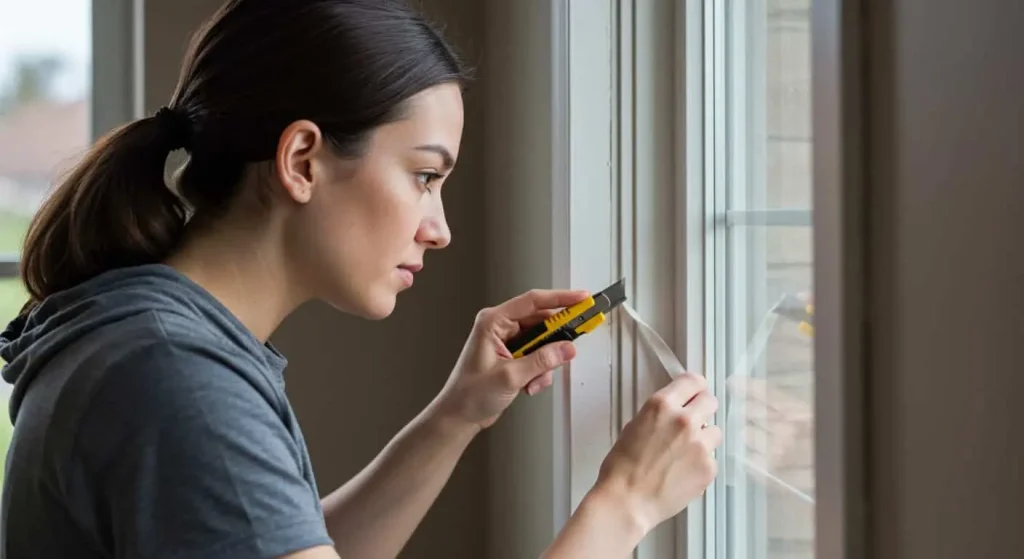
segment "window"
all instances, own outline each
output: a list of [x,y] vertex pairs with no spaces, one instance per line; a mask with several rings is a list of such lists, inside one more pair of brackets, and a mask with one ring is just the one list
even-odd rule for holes
[[[703,559],[809,559],[815,556],[816,499],[814,449],[814,281],[812,199],[811,0],[677,0],[673,3],[609,0],[599,9],[570,11],[568,160],[570,164],[570,284],[596,288],[625,275],[631,304],[666,339],[689,369],[705,373],[722,406],[716,420],[726,431],[718,456],[721,472],[710,490],[676,521],[660,527],[641,544],[637,557]],[[626,420],[667,378],[625,324],[613,327],[581,343],[581,357],[569,372],[570,487],[574,506],[593,480],[600,460]],[[601,227],[613,230],[607,237],[593,234]]]
[[686,47],[701,49],[699,78],[688,83],[702,88],[701,115],[687,115],[701,125],[699,142],[687,146],[687,157],[701,157],[704,162],[702,182],[688,185],[691,196],[702,196],[706,223],[703,244],[703,290],[700,301],[687,300],[687,308],[702,309],[704,331],[689,333],[702,341],[707,373],[723,406],[718,418],[727,435],[719,458],[722,471],[707,500],[705,555],[723,559],[808,559],[814,557],[814,528],[813,397],[814,393],[811,181],[810,0],[748,0],[740,2],[714,1],[688,4],[686,17],[700,19],[699,33],[689,38]]
[[[29,220],[54,182],[90,144],[91,59],[91,2],[87,0],[52,0],[48,2],[5,2],[0,9],[0,329],[14,318],[27,298],[17,276],[17,257]],[[0,420],[0,451],[5,458],[11,430],[5,406],[11,386],[0,382],[0,399],[4,404]]]

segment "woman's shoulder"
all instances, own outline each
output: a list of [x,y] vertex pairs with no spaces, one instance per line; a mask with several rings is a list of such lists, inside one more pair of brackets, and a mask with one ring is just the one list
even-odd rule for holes
[[117,358],[105,365],[101,378],[96,379],[76,421],[77,451],[108,458],[136,445],[151,446],[158,443],[178,451],[201,445],[252,445],[247,441],[264,440],[272,436],[284,441],[291,452],[292,437],[287,428],[288,404],[283,392],[263,381],[259,374],[238,365],[216,349],[195,344],[178,336],[134,336]]
[[267,374],[259,360],[228,343],[180,329],[167,329],[157,317],[151,317],[152,324],[143,325],[126,338],[117,351],[103,367],[102,375],[93,390],[95,400],[89,407],[103,406],[109,403],[131,401],[141,402],[157,410],[170,407],[222,406],[228,400],[242,401],[244,405],[268,406],[277,413],[281,413],[284,402],[283,390]]

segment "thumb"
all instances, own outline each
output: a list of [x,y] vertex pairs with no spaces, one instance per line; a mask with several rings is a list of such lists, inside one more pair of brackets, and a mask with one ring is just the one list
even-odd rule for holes
[[529,381],[550,371],[566,363],[575,357],[576,351],[574,344],[570,342],[560,342],[547,345],[527,356],[512,361],[508,364],[510,375],[515,381],[519,387],[525,386]]

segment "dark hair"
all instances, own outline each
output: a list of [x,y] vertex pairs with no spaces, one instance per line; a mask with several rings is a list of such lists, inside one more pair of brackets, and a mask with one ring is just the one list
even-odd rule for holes
[[[44,203],[29,227],[22,256],[21,275],[31,297],[30,305],[114,268],[158,262],[167,257],[181,241],[188,215],[217,215],[237,196],[247,164],[273,159],[281,132],[292,122],[305,118],[317,124],[332,147],[342,156],[358,156],[369,133],[379,125],[402,118],[407,98],[440,83],[465,83],[466,73],[459,59],[437,30],[404,2],[393,0],[229,0],[193,38],[171,103],[155,115],[128,124],[101,138]],[[178,180],[180,198],[166,186],[163,175],[169,153],[184,147],[190,156]]]

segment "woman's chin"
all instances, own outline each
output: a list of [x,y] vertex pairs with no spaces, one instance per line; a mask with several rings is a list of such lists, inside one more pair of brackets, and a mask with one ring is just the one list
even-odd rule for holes
[[386,318],[392,314],[396,306],[397,293],[373,293],[355,300],[333,301],[327,301],[336,310],[370,320],[380,320]]
[[393,296],[388,303],[381,301],[374,305],[367,308],[367,310],[363,317],[370,320],[381,320],[390,316],[393,312],[397,303]]
[[359,316],[371,320],[380,320],[388,317],[394,312],[397,301],[397,294],[393,292],[384,292],[387,290],[379,290],[380,292],[370,294],[359,306]]

